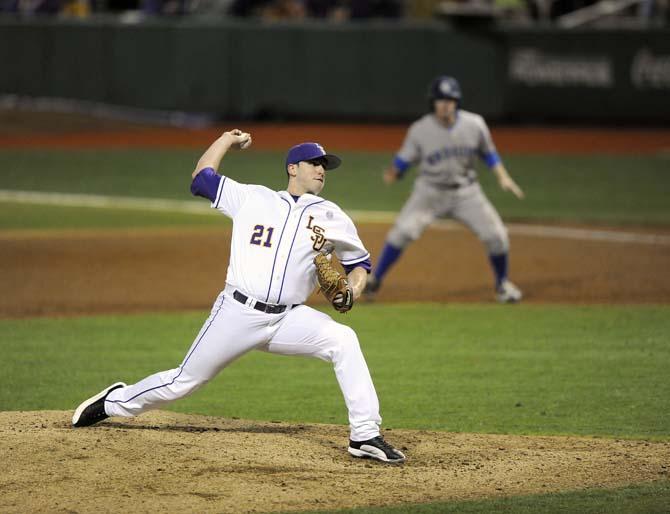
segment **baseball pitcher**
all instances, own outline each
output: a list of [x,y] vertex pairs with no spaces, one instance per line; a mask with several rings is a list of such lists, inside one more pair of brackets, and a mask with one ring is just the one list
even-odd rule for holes
[[399,214],[393,227],[387,235],[386,242],[374,272],[368,279],[365,292],[369,298],[373,298],[387,273],[408,245],[419,238],[428,225],[437,218],[451,217],[461,222],[476,234],[486,248],[495,278],[495,296],[501,304],[521,301],[522,293],[508,278],[509,237],[500,217],[480,187],[474,165],[477,158],[481,158],[494,173],[501,188],[512,193],[521,200],[525,194],[509,175],[498,154],[484,119],[477,114],[460,109],[462,95],[459,83],[453,77],[441,76],[432,81],[429,91],[430,112],[419,119],[410,126],[405,139],[392,164],[384,173],[384,181],[389,185],[401,178],[412,165],[418,164],[419,169],[412,193]]
[[[335,204],[319,197],[326,180],[326,170],[336,169],[342,161],[336,156],[328,153],[317,143],[302,143],[289,149],[284,168],[288,178],[287,190],[273,191],[263,186],[243,184],[217,173],[220,162],[229,149],[245,149],[251,144],[251,135],[236,129],[225,133],[210,146],[200,159],[192,175],[191,193],[210,200],[211,206],[233,220],[230,257],[225,287],[214,303],[211,313],[179,366],[150,376],[133,385],[117,382],[78,406],[71,421],[75,427],[89,426],[110,416],[132,417],[189,395],[205,384],[236,359],[254,349],[278,354],[315,357],[332,363],[349,413],[350,431],[349,453],[356,457],[367,457],[387,463],[401,463],[406,457],[380,436],[381,420],[377,395],[355,332],[347,326],[336,322],[329,316],[303,304],[318,284],[337,312],[348,312],[362,291],[371,266],[368,252],[362,243],[351,219]],[[343,276],[329,263],[333,252],[347,272]]]

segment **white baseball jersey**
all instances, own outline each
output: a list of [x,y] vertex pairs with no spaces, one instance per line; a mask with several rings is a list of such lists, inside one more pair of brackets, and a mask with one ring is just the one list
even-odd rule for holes
[[211,206],[233,219],[233,228],[230,261],[227,274],[227,284],[252,297],[265,303],[290,305],[303,303],[315,289],[317,282],[313,258],[328,240],[334,244],[336,255],[345,268],[367,260],[370,256],[360,239],[352,221],[336,204],[311,194],[304,194],[296,200],[286,191],[274,191],[264,186],[240,184],[226,176],[220,181],[216,197]]
[[316,287],[314,256],[328,240],[334,244],[336,253],[346,270],[361,265],[369,270],[369,254],[361,242],[350,218],[333,203],[307,193],[295,199],[286,191],[274,191],[262,186],[241,184],[227,177],[221,177],[211,168],[204,168],[193,180],[191,191],[210,200],[212,206],[233,219],[233,231],[226,287],[217,298],[211,312],[179,367],[153,374],[138,382],[112,391],[105,400],[105,413],[110,416],[135,416],[150,409],[154,409],[190,394],[208,382],[233,361],[251,350],[261,350],[283,355],[297,355],[318,358],[332,363],[349,413],[350,437],[353,441],[364,441],[378,436],[381,420],[377,395],[355,332],[350,328],[336,322],[328,315],[302,304]]

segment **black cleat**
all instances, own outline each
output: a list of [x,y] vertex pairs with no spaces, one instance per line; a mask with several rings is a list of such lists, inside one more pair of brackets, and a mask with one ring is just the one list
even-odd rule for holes
[[83,427],[92,425],[108,418],[104,408],[105,399],[110,392],[121,387],[126,387],[126,383],[118,382],[106,388],[96,395],[88,399],[80,404],[75,411],[72,420],[73,427]]
[[404,454],[385,441],[381,435],[365,441],[350,441],[348,451],[352,456],[363,458],[370,458],[387,463],[395,464],[404,462],[406,458]]

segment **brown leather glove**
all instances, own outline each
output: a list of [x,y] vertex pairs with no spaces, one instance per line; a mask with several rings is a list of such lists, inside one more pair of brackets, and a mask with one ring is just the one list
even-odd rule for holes
[[321,291],[328,300],[338,312],[345,313],[351,309],[353,305],[353,292],[348,282],[347,277],[334,268],[328,256],[333,251],[334,247],[329,241],[323,248],[314,258],[314,262],[318,281]]

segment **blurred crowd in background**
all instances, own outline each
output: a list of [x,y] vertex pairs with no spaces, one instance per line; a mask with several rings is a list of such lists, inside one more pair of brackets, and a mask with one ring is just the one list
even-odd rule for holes
[[[400,0],[0,0],[0,9],[5,12],[45,14],[59,14],[86,15],[97,12],[106,12],[117,13],[131,11],[138,11],[151,15],[184,15],[202,13],[216,13],[224,16],[245,17],[256,17],[269,20],[315,18],[329,19],[334,21],[341,20],[379,18],[397,18],[417,14],[421,11],[430,11],[433,4],[440,3],[435,1],[423,1],[411,2]],[[413,4],[420,9],[408,8],[409,4]]]
[[468,16],[513,19],[532,22],[555,20],[567,14],[579,11],[594,11],[590,18],[598,18],[598,10],[614,15],[639,25],[670,26],[670,0],[417,0],[0,0],[0,14],[20,17],[46,15],[82,18],[100,14],[119,14],[128,22],[139,22],[148,18],[178,16],[213,16],[254,19],[268,21],[316,19],[333,22],[362,21],[377,19],[396,20],[427,19],[435,17]]

